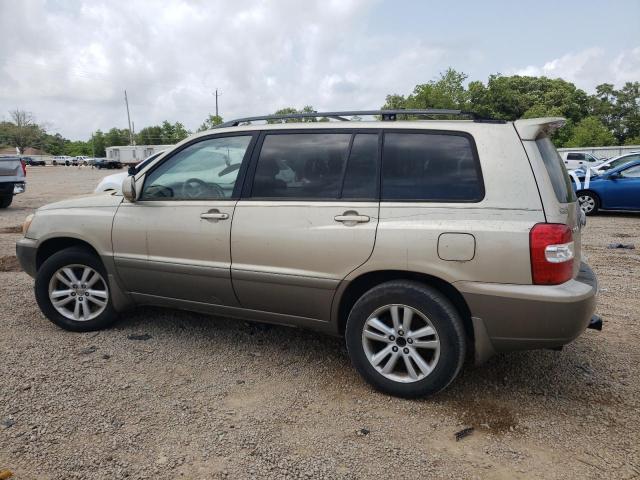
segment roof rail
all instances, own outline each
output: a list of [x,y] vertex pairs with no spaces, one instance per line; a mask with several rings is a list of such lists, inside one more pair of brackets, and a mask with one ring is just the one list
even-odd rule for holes
[[380,116],[383,121],[395,121],[398,115],[423,116],[425,117],[434,116],[465,116],[477,122],[487,122],[504,123],[504,120],[497,120],[489,118],[484,118],[473,112],[454,109],[391,109],[387,110],[366,110],[356,111],[312,112],[283,114],[265,115],[240,118],[220,124],[212,128],[221,128],[237,126],[247,122],[266,120],[264,121],[295,119],[318,118],[325,118],[343,121],[351,121],[345,117],[355,116]]

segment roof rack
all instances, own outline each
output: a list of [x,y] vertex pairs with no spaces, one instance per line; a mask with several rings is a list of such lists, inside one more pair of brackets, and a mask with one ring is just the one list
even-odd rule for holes
[[387,110],[366,110],[356,111],[312,112],[268,115],[256,116],[241,118],[222,123],[213,128],[221,128],[237,126],[244,123],[265,120],[265,121],[295,119],[318,118],[324,118],[333,119],[341,121],[351,121],[345,117],[359,116],[380,116],[383,121],[395,121],[398,115],[406,115],[422,117],[439,116],[465,116],[477,122],[506,123],[502,120],[481,117],[474,112],[454,109],[391,109]]

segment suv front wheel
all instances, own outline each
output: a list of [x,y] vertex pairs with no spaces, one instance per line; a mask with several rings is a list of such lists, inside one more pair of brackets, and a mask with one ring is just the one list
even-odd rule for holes
[[437,290],[417,282],[403,281],[391,281],[375,287],[364,294],[353,307],[347,321],[346,332],[347,349],[356,370],[376,389],[392,395],[408,398],[423,397],[439,392],[452,382],[460,371],[465,358],[466,346],[465,333],[459,313],[447,298]]
[[43,313],[54,323],[64,329],[74,331],[92,331],[108,327],[116,320],[117,314],[112,305],[106,272],[99,258],[88,250],[76,247],[72,247],[58,252],[48,258],[42,265],[36,274],[35,289],[36,299]]

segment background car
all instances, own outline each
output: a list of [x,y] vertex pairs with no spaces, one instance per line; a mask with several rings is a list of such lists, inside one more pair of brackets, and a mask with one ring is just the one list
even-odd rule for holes
[[119,169],[123,166],[121,162],[116,160],[111,160],[104,158],[100,158],[102,159],[97,159],[94,165],[96,168],[101,169]]
[[33,166],[45,166],[46,162],[44,160],[40,160],[34,159],[31,157],[22,157],[22,161],[26,164],[24,165]]
[[613,210],[640,211],[640,159],[622,165],[595,177],[590,178],[587,184],[573,183],[580,207],[586,215],[592,215],[601,210]]
[[0,208],[6,208],[11,205],[14,195],[25,192],[26,187],[26,173],[25,162],[17,156],[0,156]]
[[52,164],[55,165],[64,165],[68,166],[72,164],[73,158],[69,156],[65,155],[60,155],[58,156],[54,156],[52,160]]
[[604,159],[601,159],[591,154],[583,152],[562,152],[561,156],[565,165],[568,170],[574,170],[582,166],[596,166],[603,163]]
[[[635,160],[640,160],[640,152],[631,152],[626,154],[614,157],[596,166],[588,167],[591,168],[591,175],[598,175],[607,171],[623,165],[626,163],[631,162]],[[583,166],[575,170],[575,172],[579,177],[586,175],[586,168],[587,167]]]

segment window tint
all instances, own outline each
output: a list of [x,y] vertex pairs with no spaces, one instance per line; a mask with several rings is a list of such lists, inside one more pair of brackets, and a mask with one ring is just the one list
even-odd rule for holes
[[538,148],[549,176],[556,196],[559,202],[564,203],[569,203],[575,201],[575,195],[571,185],[571,181],[560,156],[551,141],[548,137],[542,137],[536,140],[536,142]]
[[584,154],[576,153],[568,153],[567,158],[569,160],[584,160]]
[[421,133],[387,133],[384,137],[382,183],[382,200],[413,200],[454,202],[467,201],[479,201],[485,196],[479,165],[474,155],[470,139],[466,136],[456,135]]
[[640,178],[640,165],[636,165],[636,166],[631,167],[621,171],[620,173],[623,177],[634,178]]
[[205,140],[189,146],[169,158],[147,175],[141,196],[141,200],[211,200],[227,198],[232,196],[238,171],[248,146],[251,140],[251,136],[238,136],[236,137],[222,137]]
[[257,164],[251,195],[258,198],[332,199],[338,198],[341,188],[344,169],[351,137],[350,133],[306,133],[302,134],[269,134],[265,136]]
[[378,134],[355,134],[350,153],[345,176],[343,188],[342,198],[361,199],[371,199],[376,198],[377,190],[377,168],[376,168],[378,156]]

